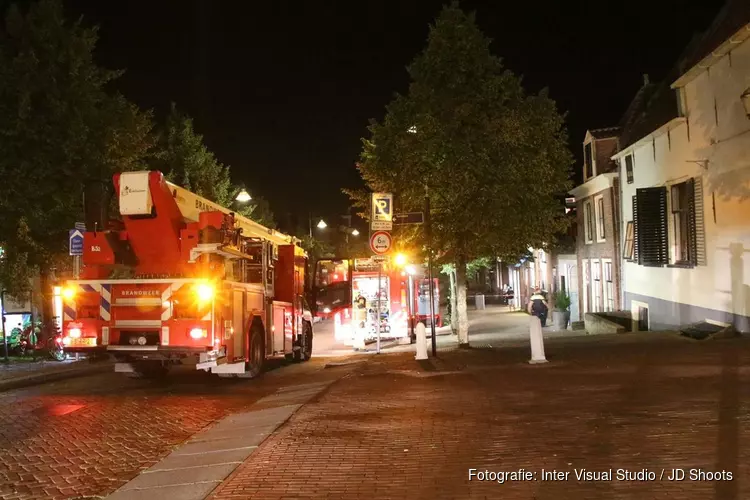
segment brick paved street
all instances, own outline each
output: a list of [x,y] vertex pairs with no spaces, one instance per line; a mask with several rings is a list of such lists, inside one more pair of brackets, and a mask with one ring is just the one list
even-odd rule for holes
[[266,373],[261,380],[232,380],[214,379],[194,371],[185,371],[162,382],[128,379],[119,374],[110,373],[43,385],[31,389],[0,392],[0,498],[76,498],[110,493],[165,456],[176,446],[221,417],[244,408],[283,385],[297,381],[325,380],[342,376],[342,369],[325,370],[323,361],[314,360],[305,364],[288,366]]
[[[750,398],[750,341],[745,339],[698,342],[667,335],[650,333],[607,337],[554,338],[545,344],[550,364],[528,366],[528,347],[443,352],[434,372],[420,369],[410,353],[383,355],[362,366],[355,376],[338,381],[320,398],[306,406],[255,451],[215,493],[213,499],[379,498],[614,499],[705,499],[728,500],[750,498],[750,439],[748,405]],[[594,471],[625,469],[635,472],[647,469],[657,474],[655,481],[575,481],[574,469]],[[512,472],[522,468],[536,474],[536,481],[468,482],[468,469]],[[688,468],[732,472],[733,481],[690,481]],[[659,481],[662,469],[685,468],[688,476],[683,482]],[[541,481],[541,469],[571,472],[568,481]]]

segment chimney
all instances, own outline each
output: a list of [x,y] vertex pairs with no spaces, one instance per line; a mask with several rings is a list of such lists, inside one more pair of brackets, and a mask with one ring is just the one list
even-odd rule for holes
[[643,85],[645,86],[649,85],[649,75],[647,74],[643,74]]

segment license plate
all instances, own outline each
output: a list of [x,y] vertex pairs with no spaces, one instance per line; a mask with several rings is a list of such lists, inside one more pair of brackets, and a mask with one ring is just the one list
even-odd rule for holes
[[97,344],[97,338],[71,338],[69,346],[72,347],[95,347]]

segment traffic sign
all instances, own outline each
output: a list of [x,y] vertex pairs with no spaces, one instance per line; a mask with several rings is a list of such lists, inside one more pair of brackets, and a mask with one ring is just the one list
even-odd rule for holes
[[392,239],[390,233],[383,231],[376,231],[371,235],[370,240],[370,247],[373,252],[377,255],[382,255],[388,252],[391,247],[392,243]]
[[387,221],[371,221],[370,228],[373,231],[391,231],[393,227],[393,222]]
[[83,251],[84,241],[83,233],[78,229],[74,229],[69,231],[69,254],[72,256],[79,256],[83,255]]
[[397,214],[393,216],[393,223],[398,225],[407,224],[420,224],[424,223],[424,212],[408,212],[410,213]]
[[393,193],[373,193],[371,201],[371,230],[383,230],[388,231],[392,229],[393,205]]
[[74,225],[74,228],[80,231],[86,231],[86,227],[85,223],[80,222],[76,222]]

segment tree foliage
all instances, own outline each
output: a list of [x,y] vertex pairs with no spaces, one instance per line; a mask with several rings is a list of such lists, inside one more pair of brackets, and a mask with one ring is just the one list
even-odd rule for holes
[[163,127],[158,132],[157,149],[152,166],[165,173],[170,181],[253,220],[267,227],[276,227],[273,214],[267,201],[255,195],[250,203],[240,204],[235,202],[235,198],[240,191],[240,187],[231,182],[230,167],[222,164],[206,146],[202,135],[195,132],[192,118],[178,110],[173,102]]
[[0,264],[0,282],[11,294],[28,291],[28,278],[38,269],[49,268],[55,259],[66,252],[67,232],[82,215],[82,187],[86,180],[108,180],[114,172],[141,168],[149,150],[151,123],[150,114],[141,112],[119,94],[108,92],[106,87],[121,74],[98,67],[92,59],[97,39],[97,29],[84,27],[80,22],[66,22],[59,0],[42,0],[23,12],[14,5],[5,12],[0,29],[0,171],[4,183],[0,198],[0,243],[4,248],[4,257]]
[[501,60],[489,53],[490,40],[477,28],[473,15],[467,15],[454,5],[443,10],[430,32],[426,49],[408,68],[412,80],[407,96],[399,95],[387,106],[387,115],[382,123],[373,122],[370,127],[371,137],[363,140],[364,147],[359,166],[360,173],[370,189],[397,192],[408,209],[420,209],[427,185],[432,203],[434,229],[438,245],[452,261],[459,255],[467,261],[486,255],[522,254],[529,246],[540,247],[565,225],[564,213],[554,195],[567,191],[571,156],[568,150],[563,118],[545,91],[535,95],[526,95],[518,77],[503,67]]
[[385,120],[369,125],[370,137],[363,140],[363,150],[358,168],[368,189],[397,193],[405,210],[420,210],[427,189],[432,205],[432,221],[436,247],[443,261],[457,264],[458,307],[459,321],[462,313],[461,296],[465,297],[465,265],[476,258],[492,255],[521,255],[530,247],[541,247],[566,225],[564,211],[554,195],[567,191],[572,158],[568,150],[563,118],[545,90],[536,95],[525,92],[518,77],[504,67],[500,59],[490,53],[490,41],[476,26],[474,15],[468,15],[455,5],[444,8],[430,31],[426,48],[407,69],[412,80],[407,95],[399,95],[388,105]]

